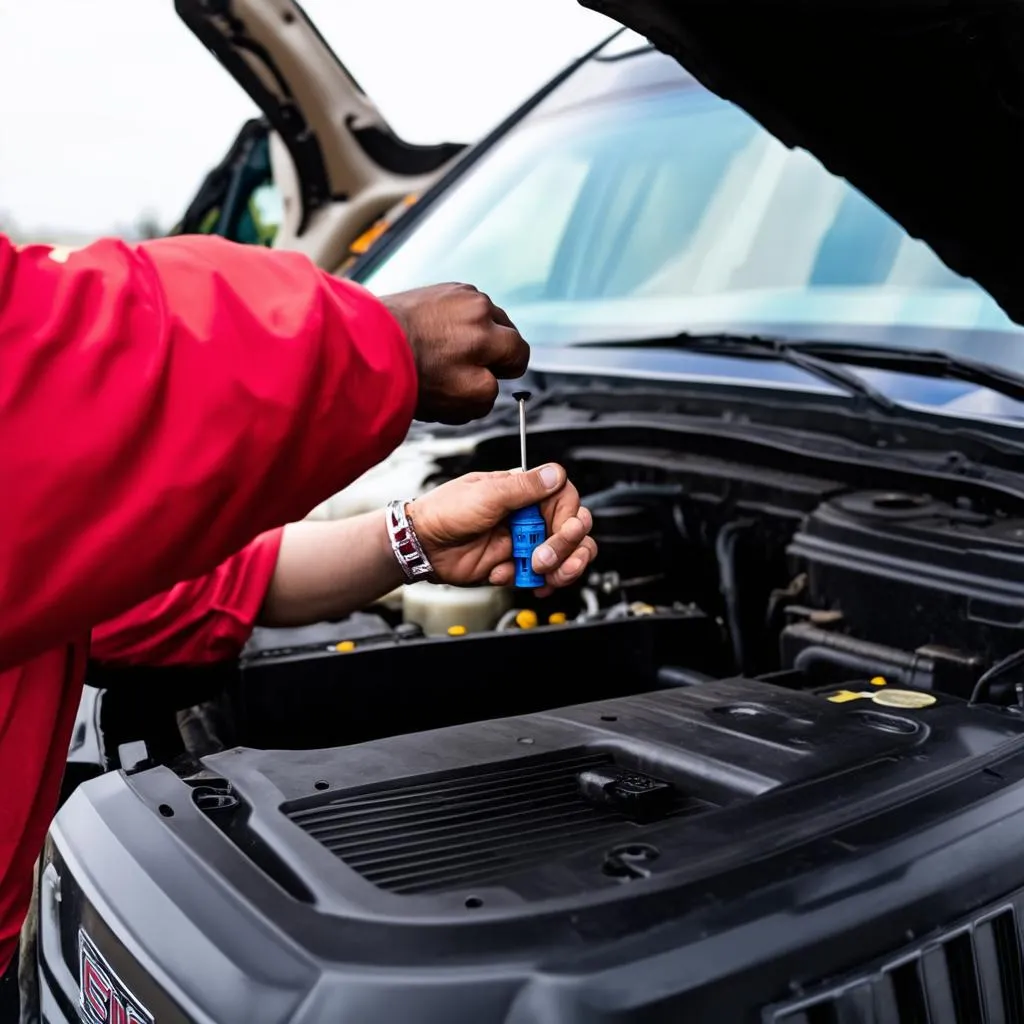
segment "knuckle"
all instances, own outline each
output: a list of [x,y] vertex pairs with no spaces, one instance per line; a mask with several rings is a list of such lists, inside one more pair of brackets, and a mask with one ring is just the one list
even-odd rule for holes
[[467,295],[466,304],[467,311],[471,314],[474,319],[489,319],[492,307],[490,299],[483,293],[473,288],[471,292]]
[[515,487],[522,498],[532,500],[534,496],[535,485],[530,475],[520,471],[510,475]]
[[560,534],[564,544],[575,546],[579,545],[585,535],[585,531],[581,522],[575,517],[571,517],[563,524]]
[[510,377],[515,378],[523,376],[526,372],[528,368],[530,359],[530,351],[525,342],[522,345],[518,346],[506,363]]
[[569,542],[567,538],[560,534],[555,534],[546,541],[547,545],[555,551],[557,557],[562,561],[568,555],[573,545]]

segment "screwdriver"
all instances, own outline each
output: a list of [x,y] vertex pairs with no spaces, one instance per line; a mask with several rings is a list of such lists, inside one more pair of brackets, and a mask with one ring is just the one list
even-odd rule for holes
[[[532,562],[533,551],[546,539],[546,525],[539,506],[531,505],[513,513],[510,517],[515,573],[514,586],[519,589],[537,589],[545,584],[544,577],[533,571]],[[530,396],[529,391],[519,391],[512,395],[518,403],[521,459],[521,470],[527,472],[526,425],[526,403]]]

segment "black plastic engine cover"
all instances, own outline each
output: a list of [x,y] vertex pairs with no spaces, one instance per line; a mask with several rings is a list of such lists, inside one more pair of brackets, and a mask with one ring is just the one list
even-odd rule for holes
[[807,572],[810,601],[816,607],[841,610],[845,624],[855,635],[908,652],[931,643],[982,656],[991,662],[1024,646],[1024,520],[999,518],[954,506],[923,495],[883,492],[859,492],[822,503],[795,536],[789,550],[799,569]]
[[563,704],[657,689],[657,669],[666,664],[678,664],[709,673],[724,662],[723,634],[713,620],[693,608],[652,614],[452,637],[405,636],[399,631],[386,631],[375,636],[347,633],[348,623],[339,624],[338,640],[357,637],[354,649],[342,653],[322,642],[281,652],[266,650],[243,659],[241,675],[231,692],[231,715],[241,744],[256,747],[295,748],[326,747],[363,742],[377,737],[526,713]]
[[320,751],[233,750],[206,759],[205,777],[184,782],[166,768],[105,776],[80,788],[57,817],[48,846],[41,929],[49,1021],[73,1020],[82,947],[92,950],[142,1006],[164,1021],[272,1024],[283,1022],[493,1022],[760,1021],[763,1007],[852,968],[1024,885],[1024,722],[1015,714],[944,698],[916,711],[883,707],[866,697],[843,703],[758,682],[735,680],[600,702]]

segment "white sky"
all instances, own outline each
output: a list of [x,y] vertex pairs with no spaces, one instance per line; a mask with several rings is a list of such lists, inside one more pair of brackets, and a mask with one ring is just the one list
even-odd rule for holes
[[[171,0],[0,0],[0,213],[8,212],[22,228],[97,233],[130,223],[148,209],[167,227],[177,219],[207,170],[222,157],[241,124],[255,109],[243,92],[177,18]],[[414,142],[476,139],[569,61],[618,26],[569,0],[519,0],[505,5],[467,0],[305,0],[305,9],[399,134]]]

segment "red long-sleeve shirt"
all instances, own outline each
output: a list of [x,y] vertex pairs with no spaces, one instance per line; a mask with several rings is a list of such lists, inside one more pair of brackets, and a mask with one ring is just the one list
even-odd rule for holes
[[93,628],[91,635],[90,656],[94,661],[121,666],[195,665],[234,659],[239,655],[255,626],[276,566],[283,530],[278,528],[262,534],[243,549],[203,576],[180,583]]
[[133,247],[107,240],[62,257],[43,245],[18,250],[0,236],[0,776],[7,781],[0,802],[0,971],[13,953],[30,893],[31,870],[52,815],[81,689],[91,629],[183,581],[207,575],[258,534],[300,517],[384,457],[405,436],[415,403],[415,369],[405,338],[383,305],[358,287],[323,274],[302,256],[196,237],[165,239]]

